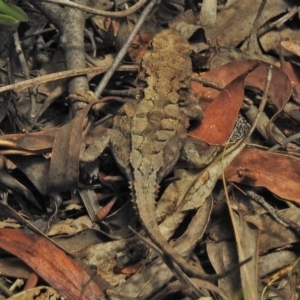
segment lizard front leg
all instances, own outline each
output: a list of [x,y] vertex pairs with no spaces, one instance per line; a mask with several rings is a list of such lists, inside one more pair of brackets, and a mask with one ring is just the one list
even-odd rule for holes
[[101,155],[106,148],[110,148],[111,151],[117,164],[120,169],[126,176],[129,180],[132,177],[130,168],[129,163],[130,145],[129,141],[124,134],[115,129],[108,129],[104,134],[100,136],[96,139],[94,141],[87,149],[83,150],[80,156],[80,160],[85,163],[93,162],[95,160]]
[[136,108],[136,102],[128,102],[121,107],[118,112],[114,119],[113,129],[109,129],[103,134],[94,140],[92,144],[88,148],[83,150],[80,156],[80,160],[83,162],[91,162],[95,160],[107,147],[110,148],[115,160],[120,168],[121,171],[126,175],[128,179],[132,179],[131,170],[129,164],[129,158],[131,149],[130,142],[131,126],[132,128],[131,120]]

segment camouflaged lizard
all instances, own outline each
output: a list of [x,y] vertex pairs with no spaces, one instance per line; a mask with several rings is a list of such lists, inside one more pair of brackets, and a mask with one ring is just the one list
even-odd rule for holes
[[124,116],[115,117],[113,129],[103,136],[86,150],[82,158],[83,161],[91,161],[95,159],[95,153],[99,154],[109,145],[119,167],[129,181],[133,199],[142,224],[150,238],[159,248],[164,250],[170,264],[175,263],[188,275],[207,280],[214,280],[217,276],[200,273],[199,269],[188,264],[186,260],[175,251],[162,235],[159,229],[155,213],[155,202],[160,183],[164,177],[170,173],[179,158],[185,159],[198,168],[205,165],[192,143],[187,139],[186,134],[190,120],[200,120],[202,116],[202,111],[190,88],[190,79],[192,68],[190,57],[190,45],[178,32],[169,29],[163,31],[155,36],[141,63],[138,80],[138,89],[141,98],[135,103],[128,103],[123,106]]

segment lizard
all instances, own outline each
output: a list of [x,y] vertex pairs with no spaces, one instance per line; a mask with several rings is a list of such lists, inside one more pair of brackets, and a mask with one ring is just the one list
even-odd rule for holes
[[122,108],[125,116],[115,116],[113,128],[86,149],[81,158],[84,162],[92,161],[108,146],[111,150],[117,164],[120,169],[127,177],[138,214],[144,229],[151,239],[160,249],[164,249],[168,266],[173,269],[175,263],[186,275],[206,280],[216,280],[220,276],[201,273],[200,269],[187,263],[185,259],[176,252],[163,236],[156,221],[155,208],[155,202],[161,181],[172,171],[180,157],[198,168],[202,168],[207,164],[198,153],[186,135],[190,120],[201,120],[203,116],[202,110],[196,98],[191,91],[190,82],[192,67],[190,56],[190,44],[180,33],[172,29],[166,29],[155,36],[149,48],[144,55],[140,67],[138,78],[138,103],[127,102]]

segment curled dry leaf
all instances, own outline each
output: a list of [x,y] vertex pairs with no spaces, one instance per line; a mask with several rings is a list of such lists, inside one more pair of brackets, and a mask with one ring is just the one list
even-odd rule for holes
[[22,171],[33,184],[39,192],[43,195],[47,195],[47,185],[46,185],[49,168],[50,163],[48,159],[40,155],[31,156],[27,156],[25,160],[23,156],[17,155],[13,155],[8,158],[16,165],[18,169]]
[[117,275],[114,270],[116,266],[116,259],[119,253],[124,252],[129,245],[134,242],[133,238],[128,239],[122,239],[105,243],[97,243],[93,245],[85,247],[82,249],[73,253],[76,258],[82,261],[87,265],[91,267],[97,266],[97,273],[114,286],[116,286],[124,282],[124,278],[125,276],[121,274]]
[[[249,215],[245,216],[245,220],[253,226],[259,229],[260,233],[259,254],[270,252],[270,250],[278,248],[284,249],[290,247],[291,245],[300,241],[300,237],[289,229],[284,227],[280,224],[273,217],[265,213],[261,213],[263,214]],[[284,210],[280,210],[280,214],[284,217],[295,223],[299,226],[300,224],[299,216],[300,210],[296,207],[292,207]]]
[[[210,262],[217,273],[223,272],[229,267],[237,263],[237,258],[238,256],[236,250],[236,245],[235,241],[221,240],[216,243],[214,242],[208,242],[206,245],[207,252]],[[224,278],[220,279],[218,282],[218,287],[226,294],[228,298],[232,298],[241,285],[240,281],[240,277],[239,270],[232,270],[234,271]],[[222,223],[218,223],[219,226],[222,226]]]
[[[231,238],[228,237],[228,232],[224,233],[225,230],[232,231],[232,227],[228,225],[228,220],[226,220],[226,224],[219,222],[214,223],[214,227],[213,230],[219,232],[221,236],[217,236],[217,243],[207,243],[207,252],[211,262],[217,272],[219,273],[229,268],[229,266],[237,263],[237,256],[240,262],[250,257],[253,258],[239,269],[238,269],[227,276],[219,280],[219,286],[226,294],[230,300],[235,294],[240,281],[243,288],[244,298],[250,300],[258,298],[257,275],[257,268],[256,268],[258,257],[257,252],[259,233],[256,228],[251,228],[244,219],[236,214],[234,214],[234,219],[230,220],[235,224],[234,229],[235,241],[231,241]],[[234,249],[237,244],[237,250]]]
[[[282,251],[278,251],[264,255],[259,258],[258,271],[259,277],[261,278],[271,274],[278,270],[283,271],[285,266],[290,266],[296,262],[298,257],[297,254],[292,251],[288,250],[280,250]],[[276,277],[280,274],[275,274],[277,275]]]
[[89,217],[87,216],[82,216],[76,219],[68,219],[59,221],[52,224],[47,234],[50,238],[50,236],[63,235],[72,235],[80,232],[81,231],[86,229],[92,227],[92,223]]
[[[221,66],[205,73],[201,73],[201,79],[217,84],[224,88],[227,85],[243,73],[250,69],[257,61],[249,60],[238,60]],[[273,65],[272,80],[268,94],[273,104],[279,109],[284,105],[291,95],[291,89],[292,89],[290,81],[287,76],[282,70]],[[245,86],[257,88],[262,91],[264,90],[266,74],[266,68],[268,64],[262,63],[245,78]],[[192,89],[195,94],[201,94],[201,98],[205,99],[206,101],[210,102],[217,97],[220,91],[206,86],[195,81],[192,81]],[[277,93],[280,88],[281,93]]]
[[[228,138],[234,126],[238,112],[242,104],[244,95],[243,92],[245,86],[257,88],[262,91],[265,85],[266,72],[267,64],[262,63],[246,76],[249,69],[253,68],[258,61],[242,60],[229,63],[201,75],[202,79],[225,87],[221,92],[194,81],[192,81],[192,89],[195,94],[201,94],[201,100],[208,102],[212,102],[205,108],[205,117],[199,126],[190,131],[189,135],[203,140],[211,144],[224,143]],[[268,95],[273,103],[277,108],[279,113],[281,111],[291,95],[292,87],[290,81],[285,73],[277,67],[273,67],[272,79]]]
[[[24,134],[15,134],[3,136],[0,139],[0,145],[12,148],[8,150],[1,150],[1,153],[5,152],[7,156],[28,178],[35,186],[42,195],[46,195],[48,191],[47,183],[49,174],[50,161],[41,155],[50,152],[53,147],[55,139],[59,136],[60,137],[56,141],[56,148],[54,158],[52,156],[52,173],[54,177],[60,172],[62,177],[66,176],[63,182],[69,186],[69,188],[76,183],[77,185],[78,175],[75,171],[79,163],[78,141],[71,138],[69,138],[69,144],[66,136],[68,133],[72,135],[71,131],[77,129],[78,125],[73,128],[70,123],[62,127],[43,131]],[[93,128],[88,134],[84,142],[90,144],[100,135],[107,130],[98,126]],[[62,188],[61,186],[62,182],[58,184],[54,179],[50,184],[55,192]],[[14,155],[14,148],[22,151],[28,155],[26,159],[21,155]],[[31,201],[34,199],[26,192],[21,189],[23,195],[24,195]],[[67,154],[71,155],[70,159],[66,155],[62,156],[60,151],[62,151],[66,148]],[[64,170],[62,173],[57,169],[64,166]],[[58,143],[59,139],[62,140],[65,137],[64,143]],[[69,171],[75,166],[74,172]],[[14,181],[10,180],[9,180],[11,186]],[[73,148],[73,143],[78,146],[74,147]],[[10,176],[8,173],[4,176]],[[62,178],[58,176],[57,180]],[[53,174],[56,170],[58,173]],[[80,141],[82,136],[81,134]]]
[[19,230],[5,229],[0,229],[0,248],[1,248],[17,256],[27,264],[42,278],[58,291],[70,299],[87,299],[85,300],[95,299],[103,294],[103,290],[107,288],[108,284],[102,279],[102,288],[95,281],[80,265],[49,241],[43,238],[33,234],[28,234]]
[[214,145],[224,143],[229,137],[233,129],[236,119],[244,98],[244,81],[246,76],[258,66],[258,62],[252,61],[252,65],[248,70],[237,77],[223,89],[210,105],[206,108],[204,117],[200,125],[200,126],[189,131],[188,135]]
[[79,158],[83,143],[83,126],[84,120],[91,106],[89,104],[86,108],[82,109],[72,121],[61,127],[55,139],[53,146],[51,157],[47,187],[48,192],[55,191],[67,191],[76,186],[78,182],[79,166]]
[[[218,11],[217,21],[214,26],[206,28],[207,37],[213,41],[217,41],[219,47],[236,47],[243,41],[247,40],[253,29],[253,23],[259,11],[262,1],[258,0],[252,1],[242,1],[226,1],[225,8]],[[288,6],[292,8],[292,2],[289,6],[286,1],[267,1],[267,2],[258,21],[259,21],[258,26],[262,26],[267,21],[285,12]]]
[[281,67],[282,69],[288,77],[293,87],[298,95],[300,94],[300,77],[299,66],[294,65],[291,63],[287,61],[286,62],[282,56],[280,62],[281,63]]
[[19,193],[25,197],[25,198],[31,202],[37,207],[41,209],[41,207],[39,203],[35,198],[32,192],[28,189],[16,179],[7,172],[4,170],[0,170],[0,184],[5,187]]
[[[32,155],[45,154],[53,149],[53,144],[56,137],[60,129],[61,128],[50,128],[50,129],[34,132],[22,134],[13,134],[5,135],[0,137],[0,146],[4,148],[8,148],[26,151],[28,152],[27,155]],[[98,126],[92,128],[88,133],[86,139],[87,144],[91,144],[94,139],[101,134],[107,130]],[[15,153],[9,153],[9,150],[1,150],[0,153],[1,155],[5,151],[5,155],[11,155]]]
[[243,292],[244,299],[246,300],[259,299],[259,293],[257,277],[258,250],[259,240],[259,231],[255,228],[251,227],[244,219],[236,213],[230,214],[233,218],[231,219],[233,226],[239,260],[242,261],[250,257],[252,259],[240,268],[241,283]]
[[252,186],[258,186],[265,187],[279,197],[299,203],[300,203],[300,190],[299,186],[300,176],[300,160],[294,158],[289,156],[275,153],[256,150],[243,150],[233,161],[225,171],[225,175],[228,180]]

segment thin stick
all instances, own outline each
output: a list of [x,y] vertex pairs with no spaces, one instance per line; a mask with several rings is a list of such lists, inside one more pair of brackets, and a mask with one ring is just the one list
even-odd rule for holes
[[[71,70],[58,72],[38,77],[33,79],[27,80],[13,84],[8,85],[1,87],[0,88],[0,93],[7,91],[12,90],[16,92],[19,92],[27,88],[31,87],[52,81],[58,80],[81,75],[94,73],[99,74],[104,73],[107,69],[108,68],[101,66],[97,67],[91,67],[75,70]],[[131,65],[129,66],[125,65],[117,68],[118,71],[137,71],[139,66],[135,65]]]
[[300,229],[299,225],[295,223],[281,214],[272,206],[261,196],[252,191],[248,190],[247,189],[246,194],[257,203],[264,207],[273,218],[280,224],[286,228],[289,227],[299,235],[300,235]]
[[103,10],[94,9],[90,7],[83,5],[78,4],[70,1],[62,0],[40,0],[40,2],[54,3],[55,4],[63,5],[79,9],[85,12],[91,13],[97,15],[108,17],[119,17],[119,18],[127,16],[132,14],[135,12],[144,5],[147,1],[148,0],[141,0],[137,3],[128,9],[123,11],[117,12],[111,12]]
[[121,49],[109,69],[106,73],[97,87],[94,93],[95,93],[96,97],[100,97],[100,96],[108,83],[110,79],[125,56],[134,38],[138,32],[145,21],[147,17],[153,8],[158,2],[160,0],[151,0],[147,6],[145,8],[130,34],[126,42]]
[[[25,58],[20,42],[18,32],[16,31],[13,35],[16,50],[23,72],[26,79],[30,79],[30,76],[29,71],[26,62]],[[31,102],[31,118],[34,118],[36,113],[36,100],[33,89],[34,88],[30,87],[28,88]]]

